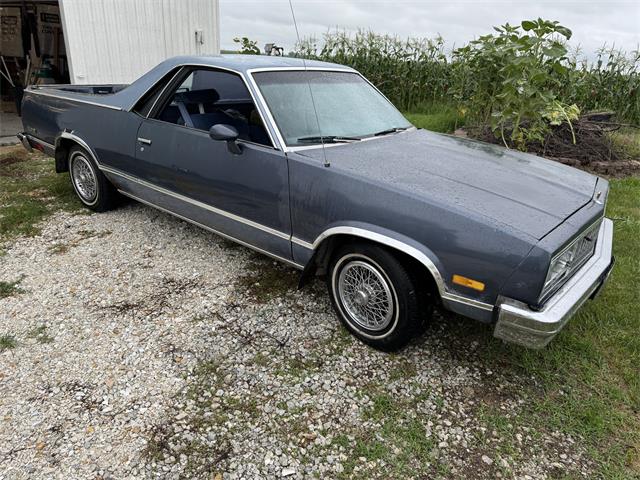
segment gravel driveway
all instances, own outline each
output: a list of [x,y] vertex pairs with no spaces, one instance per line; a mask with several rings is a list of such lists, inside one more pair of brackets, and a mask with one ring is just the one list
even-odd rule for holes
[[40,236],[18,239],[0,259],[0,281],[19,281],[20,292],[0,300],[0,335],[13,335],[17,345],[0,352],[0,479],[249,478],[545,478],[565,475],[588,477],[593,469],[578,441],[543,427],[534,431],[520,423],[535,378],[523,378],[484,359],[483,349],[491,330],[450,315],[438,315],[426,334],[396,355],[374,351],[351,338],[337,323],[321,280],[297,292],[297,272],[150,208],[132,203],[108,214],[76,215],[59,213],[48,219]]

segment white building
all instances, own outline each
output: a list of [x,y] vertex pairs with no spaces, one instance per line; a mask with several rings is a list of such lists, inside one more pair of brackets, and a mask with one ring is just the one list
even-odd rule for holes
[[187,54],[218,54],[220,49],[218,0],[45,0],[0,0],[1,52],[9,75],[20,84],[43,82],[49,83],[66,81],[79,84],[130,83],[161,61],[171,56]]
[[60,0],[60,11],[72,83],[129,83],[166,58],[185,54],[220,53],[218,0]]

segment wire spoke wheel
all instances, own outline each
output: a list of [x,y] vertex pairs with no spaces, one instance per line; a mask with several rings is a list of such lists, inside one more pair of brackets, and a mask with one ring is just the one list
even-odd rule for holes
[[360,260],[353,260],[345,264],[340,271],[337,282],[338,296],[351,321],[363,328],[370,331],[380,331],[386,329],[393,319],[395,307],[390,285],[387,279],[375,266]]
[[95,200],[97,195],[97,177],[92,167],[87,158],[80,154],[76,154],[72,159],[71,171],[73,183],[75,187],[76,191],[83,201],[89,203]]

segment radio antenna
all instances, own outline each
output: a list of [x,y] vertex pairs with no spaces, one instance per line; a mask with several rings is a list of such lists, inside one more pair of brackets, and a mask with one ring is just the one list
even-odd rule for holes
[[[313,94],[311,83],[307,74],[307,82],[313,109],[321,142],[324,161],[324,167],[330,167],[330,164],[327,158],[324,140],[321,129],[315,101]],[[302,45],[292,2],[292,0],[289,0],[290,8],[295,28],[298,45]],[[302,56],[303,65],[305,74],[309,72],[308,71],[306,61],[304,56]]]

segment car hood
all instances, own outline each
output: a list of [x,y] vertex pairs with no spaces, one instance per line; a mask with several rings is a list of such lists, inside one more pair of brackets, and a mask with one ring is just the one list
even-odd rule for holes
[[485,143],[421,130],[412,130],[371,140],[333,146],[323,152],[321,148],[299,151],[304,155],[323,161],[325,153],[333,168],[342,169],[352,174],[443,204],[466,209],[540,239],[592,199],[597,180],[595,176],[550,160]]

